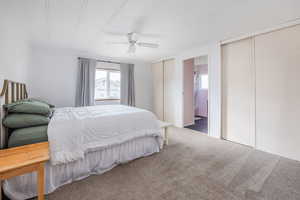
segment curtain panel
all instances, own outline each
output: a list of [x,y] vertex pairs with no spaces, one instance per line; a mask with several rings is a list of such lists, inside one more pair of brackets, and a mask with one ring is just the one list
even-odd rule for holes
[[131,106],[135,106],[135,90],[134,71],[134,65],[132,64],[122,64],[120,65],[121,79],[121,104]]
[[79,58],[78,63],[79,70],[78,71],[77,89],[76,96],[75,106],[77,107],[86,106],[90,106],[95,105],[95,99],[94,101],[95,91],[95,77],[96,65],[97,61],[93,59]]

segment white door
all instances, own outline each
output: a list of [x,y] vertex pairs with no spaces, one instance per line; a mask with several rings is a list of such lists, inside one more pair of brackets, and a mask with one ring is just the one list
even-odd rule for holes
[[257,101],[256,108],[256,112],[257,136],[256,140],[258,149],[277,154],[294,159],[300,160],[300,133],[299,129],[300,123],[300,36],[300,25],[257,36],[255,40],[256,75],[256,86],[256,97]]
[[160,120],[164,120],[164,71],[163,62],[160,62],[152,64],[153,80],[153,109],[154,113],[157,117]]
[[176,95],[176,89],[177,91],[176,84],[176,77],[174,72],[175,68],[175,61],[174,59],[171,59],[163,61],[164,65],[164,120],[173,124],[175,124],[175,120],[176,112],[175,114],[176,108],[176,98],[178,98]]
[[235,142],[251,146],[254,146],[255,128],[255,68],[253,64],[253,39],[247,39],[227,44],[222,46],[222,70],[223,74],[222,93],[222,138]]

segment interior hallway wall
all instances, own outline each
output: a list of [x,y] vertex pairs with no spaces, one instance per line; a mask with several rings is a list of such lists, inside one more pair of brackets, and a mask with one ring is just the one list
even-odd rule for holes
[[195,111],[194,102],[194,58],[189,58],[191,59],[184,60],[183,63],[183,80],[184,84],[183,88],[184,100],[184,126],[194,125],[194,115]]

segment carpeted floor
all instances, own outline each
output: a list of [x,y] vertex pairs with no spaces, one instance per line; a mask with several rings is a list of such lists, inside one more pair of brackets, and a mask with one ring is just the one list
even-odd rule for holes
[[47,197],[51,200],[228,200],[247,199],[260,200],[264,199],[275,200],[300,200],[300,162],[294,161],[259,151],[237,144],[211,138],[203,134],[198,134],[189,129],[170,128],[170,144],[161,152],[152,156],[139,159],[117,167],[110,171],[102,175],[92,176],[83,180],[64,186],[60,188],[52,194]]

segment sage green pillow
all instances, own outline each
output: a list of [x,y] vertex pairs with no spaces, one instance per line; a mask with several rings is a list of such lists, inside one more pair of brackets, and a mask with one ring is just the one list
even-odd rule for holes
[[47,132],[47,127],[49,126],[39,126],[35,127],[31,127],[27,128],[17,129],[14,131],[12,133],[9,138],[8,143],[8,147],[13,147],[26,145],[35,143],[48,141]]
[[17,128],[24,128],[34,126],[46,125],[48,124],[50,120],[48,117],[40,115],[28,114],[21,114],[13,113],[15,114],[10,114],[5,117],[3,121],[3,125],[8,128],[16,129]]
[[50,106],[47,104],[41,102],[33,101],[27,101],[24,100],[20,101],[9,104],[4,105],[4,109],[5,107],[9,113],[22,113],[33,114],[37,114],[42,115],[49,116],[51,112]]
[[51,108],[54,108],[55,106],[43,100],[35,98],[30,98],[26,100],[33,102],[38,102],[43,103],[47,105]]

